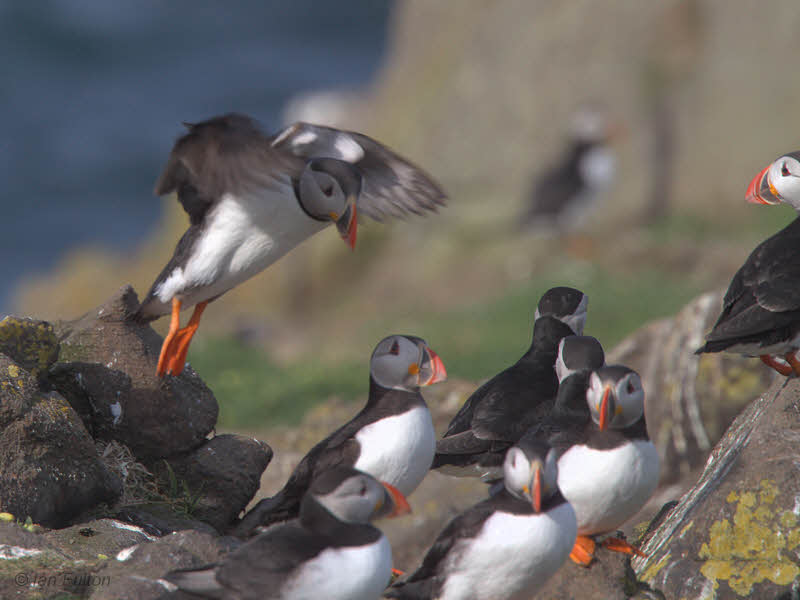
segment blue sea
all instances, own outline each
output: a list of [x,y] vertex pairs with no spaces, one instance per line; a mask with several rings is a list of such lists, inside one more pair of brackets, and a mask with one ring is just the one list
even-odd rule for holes
[[3,73],[0,96],[3,117],[0,123],[0,314],[10,309],[11,292],[23,276],[52,269],[67,249],[91,244],[123,252],[135,249],[161,218],[162,202],[152,194],[153,184],[184,121],[197,121],[216,114],[237,111],[253,115],[269,130],[280,128],[282,108],[292,96],[317,90],[351,90],[363,87],[374,77],[384,58],[391,7],[390,0],[277,0],[217,2],[194,0],[46,0],[26,1],[0,0],[0,49]]

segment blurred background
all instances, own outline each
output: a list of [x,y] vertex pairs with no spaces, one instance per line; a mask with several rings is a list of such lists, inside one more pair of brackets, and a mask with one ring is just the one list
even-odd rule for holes
[[[516,360],[529,345],[534,308],[541,293],[554,284],[582,288],[590,297],[587,331],[609,348],[650,319],[672,314],[701,292],[725,287],[752,247],[793,219],[792,209],[757,207],[744,203],[745,185],[768,162],[800,145],[800,81],[792,72],[800,47],[800,4],[793,0],[763,4],[725,0],[606,1],[461,0],[457,3],[374,0],[226,3],[144,0],[134,3],[55,0],[34,3],[0,2],[4,118],[0,124],[0,249],[0,313],[70,320],[95,307],[127,282],[143,297],[189,221],[173,197],[155,198],[151,189],[184,122],[232,111],[250,113],[270,132],[297,118],[353,129],[377,138],[431,173],[447,190],[450,204],[437,215],[363,226],[353,254],[330,228],[210,306],[188,358],[220,400],[222,427],[240,430],[297,422],[308,408],[332,396],[346,402],[366,394],[369,355],[378,339],[395,332],[424,336],[443,359],[452,378],[478,382]],[[557,224],[537,212],[544,189],[570,189],[580,200]],[[577,179],[596,168],[580,164],[579,147],[604,150],[602,187],[590,189]],[[580,137],[587,108],[598,120],[591,143]],[[165,332],[164,318],[153,326]]]

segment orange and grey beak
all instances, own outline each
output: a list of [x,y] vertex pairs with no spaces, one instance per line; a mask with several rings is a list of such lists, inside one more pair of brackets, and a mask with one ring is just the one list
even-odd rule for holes
[[610,419],[609,415],[613,410],[613,402],[610,398],[611,394],[611,386],[606,386],[604,392],[599,412],[599,424],[598,424],[600,431],[604,431],[608,426]]
[[745,197],[747,202],[759,204],[773,205],[781,202],[782,200],[773,186],[770,184],[768,172],[771,166],[771,164],[759,172],[752,180],[748,186]]
[[423,349],[423,358],[421,363],[420,372],[421,375],[419,383],[420,386],[427,386],[447,379],[447,373],[444,364],[437,354],[426,345]]
[[411,512],[411,508],[403,494],[395,487],[385,482],[381,482],[392,502],[393,508],[386,516],[389,518],[395,517],[407,514]]
[[542,495],[542,472],[541,468],[537,466],[533,475],[531,495],[533,508],[536,513],[541,513]]
[[336,220],[336,226],[339,233],[343,240],[347,243],[351,250],[355,248],[357,233],[357,213],[355,196],[349,196],[347,202],[347,206],[342,214]]

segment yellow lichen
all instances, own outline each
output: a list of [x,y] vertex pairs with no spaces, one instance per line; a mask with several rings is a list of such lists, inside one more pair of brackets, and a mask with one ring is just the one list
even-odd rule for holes
[[647,567],[643,573],[641,573],[640,578],[643,581],[648,582],[653,580],[657,575],[662,568],[668,563],[672,553],[667,552],[658,562]]
[[779,492],[778,487],[771,480],[762,480],[757,489],[729,493],[725,501],[736,506],[732,521],[727,519],[714,522],[709,529],[709,542],[702,544],[698,556],[705,561],[699,571],[712,582],[716,591],[720,581],[726,581],[732,590],[739,595],[748,596],[754,584],[768,579],[778,585],[787,585],[800,575],[800,567],[786,557],[786,551],[794,551],[800,544],[800,527],[794,528],[798,520],[787,516],[788,510],[779,514],[771,507]]
[[18,369],[20,368],[15,365],[9,365],[7,370],[8,370],[9,375],[13,378],[17,378],[19,375],[20,370]]

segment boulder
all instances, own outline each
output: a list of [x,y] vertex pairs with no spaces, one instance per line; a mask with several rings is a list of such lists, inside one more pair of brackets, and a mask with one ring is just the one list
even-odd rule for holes
[[702,294],[685,306],[676,316],[648,323],[607,353],[607,362],[629,365],[641,375],[646,394],[646,412],[650,437],[658,449],[661,460],[661,485],[676,483],[687,475],[692,476],[704,464],[709,452],[741,409],[767,389],[776,374],[758,360],[728,353],[696,355],[694,351],[703,344],[704,336],[711,329],[721,311],[722,291]]
[[0,510],[12,513],[22,519],[29,517],[35,522],[54,527],[63,526],[80,513],[102,502],[112,502],[121,494],[121,481],[105,467],[96,454],[94,443],[79,417],[66,400],[58,392],[41,390],[34,376],[6,356],[0,353]]
[[647,537],[641,547],[648,558],[636,558],[631,562],[638,576],[652,587],[661,590],[667,598],[699,599],[704,598],[718,599],[795,597],[800,586],[800,520],[798,516],[800,481],[797,452],[800,435],[800,380],[781,378],[739,414],[712,452],[700,479]]
[[223,531],[233,522],[259,489],[261,475],[272,458],[272,449],[265,443],[250,437],[228,434],[214,437],[192,452],[155,463],[153,469],[161,481],[160,488],[167,489],[177,487],[176,492],[186,494],[191,505],[191,515],[213,526],[219,531]]
[[87,421],[87,426],[98,440],[117,440],[128,446],[141,461],[148,461],[189,451],[202,444],[215,425],[219,408],[213,394],[188,364],[180,376],[157,377],[155,372],[162,339],[149,325],[137,323],[129,319],[138,307],[138,300],[131,286],[125,286],[106,302],[75,321],[56,323],[55,330],[61,341],[60,361],[50,368],[49,379]]

